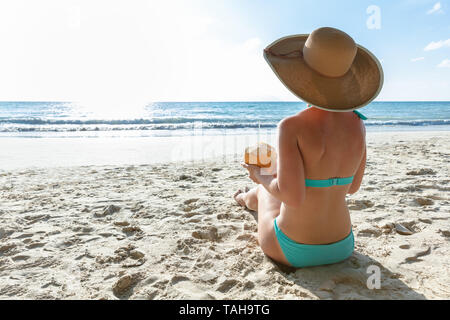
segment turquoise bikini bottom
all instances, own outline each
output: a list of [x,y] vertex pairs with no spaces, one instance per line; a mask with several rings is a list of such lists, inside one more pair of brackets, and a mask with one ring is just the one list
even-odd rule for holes
[[298,268],[331,264],[343,261],[352,255],[354,248],[354,236],[352,230],[350,233],[345,239],[334,243],[323,245],[315,245],[301,244],[294,241],[284,234],[278,227],[275,218],[274,225],[275,233],[281,248],[288,262],[294,267]]

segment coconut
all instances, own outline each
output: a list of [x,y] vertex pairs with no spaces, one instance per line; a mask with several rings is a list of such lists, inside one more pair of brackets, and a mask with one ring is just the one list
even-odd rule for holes
[[272,166],[272,163],[276,163],[277,154],[275,148],[264,142],[261,142],[254,146],[250,146],[245,149],[245,158],[244,160],[246,164],[255,165],[262,168],[268,168]]

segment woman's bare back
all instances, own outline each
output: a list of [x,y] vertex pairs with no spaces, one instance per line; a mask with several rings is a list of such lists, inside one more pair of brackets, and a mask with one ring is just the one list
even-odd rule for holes
[[356,192],[359,188],[364,171],[366,154],[365,135],[364,123],[352,112],[341,113],[324,111],[317,108],[310,108],[292,117],[290,121],[295,124],[298,148],[303,161],[305,179],[321,180],[338,177],[344,178],[354,176],[353,184],[323,188],[316,188],[306,187],[305,197],[300,207],[293,208],[282,204],[277,221],[280,227],[291,239],[300,243],[311,244],[324,244],[333,243],[343,239],[350,233],[351,227],[350,217],[345,198],[346,194]]

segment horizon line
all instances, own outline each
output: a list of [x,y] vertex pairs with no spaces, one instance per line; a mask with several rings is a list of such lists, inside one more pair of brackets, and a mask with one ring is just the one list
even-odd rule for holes
[[[225,100],[203,101],[199,100],[195,101],[176,100],[170,101],[154,101],[142,102],[147,104],[154,103],[307,103],[302,101],[280,100],[228,100],[230,101]],[[20,102],[27,103],[32,103],[30,102],[39,103],[37,102],[46,103],[80,103],[81,101],[48,100],[0,100],[0,103],[13,103],[11,102],[20,103]],[[385,103],[394,102],[450,102],[450,100],[376,100],[369,103],[380,102],[387,102]]]

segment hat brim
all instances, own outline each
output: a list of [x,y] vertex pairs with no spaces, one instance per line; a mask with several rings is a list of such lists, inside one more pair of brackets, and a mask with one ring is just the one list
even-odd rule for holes
[[[295,95],[302,100],[314,106],[325,110],[346,112],[360,108],[368,104],[377,97],[383,85],[384,77],[381,65],[377,58],[368,50],[357,44],[357,53],[353,63],[348,72],[343,76],[336,78],[327,77],[320,74],[308,66],[303,57],[302,50],[309,35],[305,34],[300,34],[282,38],[274,42],[264,50],[264,57],[274,72],[285,86]],[[299,52],[294,56],[281,56],[297,50]]]

